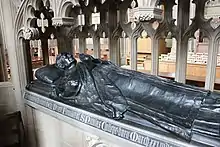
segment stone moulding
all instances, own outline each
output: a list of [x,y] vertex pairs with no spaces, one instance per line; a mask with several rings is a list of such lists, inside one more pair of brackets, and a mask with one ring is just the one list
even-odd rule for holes
[[134,17],[135,17],[141,21],[150,21],[151,19],[162,20],[163,18],[162,13],[163,11],[161,9],[152,7],[153,8],[147,7],[136,7],[138,8],[134,8]]
[[49,115],[56,116],[58,119],[69,122],[67,120],[63,120],[63,118],[59,118],[59,115],[61,115],[70,118],[70,120],[78,122],[90,127],[97,129],[103,133],[102,137],[104,137],[106,133],[125,140],[132,144],[132,143],[137,145],[138,146],[153,147],[151,146],[158,147],[190,147],[194,145],[192,145],[170,137],[158,134],[154,132],[149,131],[145,130],[142,130],[139,128],[107,118],[92,113],[84,110],[73,107],[40,95],[26,90],[25,93],[24,97],[25,99],[25,103],[33,108],[48,114]]
[[74,19],[70,17],[64,17],[66,18],[59,17],[55,17],[57,18],[52,18],[52,25],[56,27],[65,26],[70,26],[74,25]]

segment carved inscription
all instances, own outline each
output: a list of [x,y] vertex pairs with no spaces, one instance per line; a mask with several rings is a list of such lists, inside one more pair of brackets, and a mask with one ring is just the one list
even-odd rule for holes
[[164,141],[159,140],[151,137],[149,137],[140,133],[132,131],[126,128],[121,127],[94,117],[82,113],[77,111],[54,102],[48,99],[40,98],[30,94],[26,93],[25,95],[25,99],[47,108],[51,110],[64,115],[71,118],[76,120],[80,122],[88,125],[94,127],[103,131],[119,137],[133,142],[146,147],[178,147],[175,145],[173,145]]

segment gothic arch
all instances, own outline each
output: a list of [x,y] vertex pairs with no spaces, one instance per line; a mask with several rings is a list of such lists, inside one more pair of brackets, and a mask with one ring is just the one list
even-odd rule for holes
[[60,17],[67,17],[68,13],[69,10],[74,7],[80,6],[79,3],[79,1],[77,0],[72,0],[68,1],[66,0],[62,0],[59,5],[58,10],[59,10],[58,15]]
[[150,2],[151,6],[156,7],[158,6],[161,0],[151,0],[151,4]]
[[31,17],[32,15],[34,18],[34,13],[35,9],[30,3],[27,7],[27,12],[26,10],[27,15]]
[[113,31],[112,38],[117,39],[121,37],[123,35],[121,35],[123,31],[123,30],[120,24],[118,24],[117,28]]
[[154,7],[152,8],[157,7],[157,4],[158,6],[161,0],[137,0],[138,6],[141,5],[139,6],[143,6]]
[[107,145],[101,142],[97,142],[99,143],[96,143],[90,147],[107,147]]
[[132,32],[132,35],[130,35],[134,38],[137,38],[141,36],[141,34],[144,30],[143,26],[142,28],[142,23],[138,23],[136,27]]
[[220,44],[219,40],[220,42],[220,27],[218,27],[216,31],[218,32],[216,36],[216,42],[217,40]]
[[39,10],[44,4],[43,0],[34,0],[34,2],[32,3],[36,10]]
[[18,10],[15,20],[15,27],[14,31],[15,43],[15,49],[16,47],[15,54],[16,58],[18,62],[17,61],[18,69],[18,73],[20,85],[19,89],[23,92],[28,80],[27,76],[27,68],[25,67],[27,58],[24,42],[26,42],[25,39],[27,38],[31,39],[32,38],[36,38],[39,34],[38,30],[36,28],[32,28],[33,26],[34,21],[36,18],[34,14],[35,10],[37,10],[39,5],[41,5],[43,1],[44,2],[49,2],[48,0],[44,1],[40,0],[23,0]]

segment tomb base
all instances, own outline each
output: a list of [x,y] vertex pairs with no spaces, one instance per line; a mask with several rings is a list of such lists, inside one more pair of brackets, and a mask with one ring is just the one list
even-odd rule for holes
[[148,147],[180,147],[203,146],[220,146],[220,142],[214,142],[208,138],[194,134],[191,142],[187,142],[171,135],[165,135],[157,130],[154,130],[146,128],[141,128],[136,126],[131,123],[130,124],[122,121],[117,121],[71,106],[65,104],[30,91],[26,91],[24,96],[27,108],[29,108],[27,112],[32,114],[34,119],[32,119],[34,125],[36,137],[35,138],[37,146],[44,147],[69,147],[73,146],[80,147],[139,147],[143,146]]

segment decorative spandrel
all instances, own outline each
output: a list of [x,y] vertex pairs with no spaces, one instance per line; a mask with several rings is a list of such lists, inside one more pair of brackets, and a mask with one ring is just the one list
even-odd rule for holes
[[141,73],[136,71],[128,70],[120,68],[108,61],[96,59],[89,55],[81,54],[79,56],[81,62],[77,62],[73,56],[67,53],[63,53],[57,56],[56,64],[43,67],[36,71],[36,76],[38,80],[28,85],[27,89],[67,104],[87,110],[106,117],[114,119],[119,121],[128,118],[129,121],[139,122],[140,125],[147,126],[153,125],[155,129],[159,128],[165,132],[169,132],[177,137],[190,142],[194,134],[205,136],[209,139],[219,140],[220,136],[220,119],[219,112],[220,94],[218,93],[208,91],[191,86],[185,85],[155,76]]

